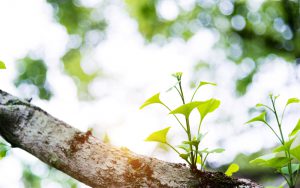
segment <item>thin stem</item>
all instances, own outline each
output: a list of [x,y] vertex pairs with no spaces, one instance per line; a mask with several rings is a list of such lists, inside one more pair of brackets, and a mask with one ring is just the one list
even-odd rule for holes
[[[189,142],[191,142],[192,138],[191,140],[191,135],[190,126],[189,119],[188,118],[184,118],[186,119],[187,130],[188,138]],[[195,165],[194,160],[194,154],[192,144],[190,143],[189,146],[190,144],[191,156],[191,161],[193,165]]]
[[[282,145],[286,144],[285,143],[284,137],[283,135],[281,126],[282,126],[279,120],[278,115],[276,110],[275,101],[276,99],[273,100],[271,96],[271,98],[272,104],[274,112],[278,126],[280,133],[282,141]],[[294,186],[294,180],[293,176],[292,169],[291,161],[289,161],[288,166],[289,175],[290,181],[290,185]],[[285,154],[288,159],[291,159],[291,156],[289,150],[285,150]]]
[[[172,114],[176,119],[181,126],[183,128],[186,133],[187,131],[186,129],[179,119],[175,114]],[[161,104],[165,107],[171,112],[172,111],[166,104],[162,103]]]
[[177,91],[181,98],[182,100],[182,95],[179,89],[175,86],[174,87]]
[[203,162],[203,166],[202,170],[205,169],[205,163],[207,158],[209,154],[207,153],[205,157],[204,158]]
[[200,87],[198,86],[194,92],[193,94],[190,102],[192,102],[195,95]]
[[276,136],[282,145],[283,145],[283,141],[281,139],[272,127],[266,122],[264,122],[272,131]]
[[201,127],[202,123],[202,119],[203,121],[202,117],[201,119],[198,126],[198,132],[197,132],[199,136]]
[[285,105],[283,112],[281,116],[281,120],[280,124],[282,125],[282,123],[284,115],[287,105]]
[[185,101],[183,91],[181,84],[181,79],[179,83],[179,85],[181,94],[181,98],[184,105],[185,103]]
[[172,148],[174,151],[180,155],[180,152],[174,147],[170,144],[166,142],[165,144]]

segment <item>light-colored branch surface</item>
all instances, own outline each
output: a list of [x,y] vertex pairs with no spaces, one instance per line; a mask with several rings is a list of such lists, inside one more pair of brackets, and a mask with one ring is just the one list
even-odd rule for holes
[[[165,162],[157,159],[135,154],[127,149],[120,149],[108,144],[103,143],[88,132],[84,133],[51,116],[48,113],[26,101],[17,98],[5,92],[0,90],[0,134],[5,139],[14,147],[18,147],[23,149],[30,153],[49,165],[54,167],[62,171],[80,181],[92,187],[232,187],[225,183],[232,180],[220,173],[207,173],[198,172],[196,176],[183,164],[177,164]],[[234,181],[237,183],[245,183],[244,187],[260,187],[260,186],[248,180],[240,179]]]

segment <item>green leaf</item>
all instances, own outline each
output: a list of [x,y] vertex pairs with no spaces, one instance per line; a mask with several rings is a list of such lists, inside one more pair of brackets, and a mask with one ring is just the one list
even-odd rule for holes
[[199,143],[199,141],[195,140],[191,140],[193,141],[183,141],[183,144],[192,145],[196,147],[198,147]]
[[177,72],[171,75],[177,79],[177,80],[181,80],[182,74],[184,73],[181,72]]
[[0,69],[6,69],[6,66],[4,62],[0,61]]
[[[282,167],[279,172],[283,174],[289,175],[289,173],[288,166],[284,166],[286,167]],[[292,175],[294,173],[299,169],[300,165],[300,164],[293,164],[291,165],[292,169]]]
[[284,151],[288,151],[290,149],[291,145],[295,139],[295,138],[291,139],[288,141],[284,143],[286,144],[282,145],[281,145],[277,147],[273,150],[273,153],[276,153]]
[[225,149],[221,148],[217,148],[212,150],[211,149],[210,153],[221,153],[225,151]]
[[228,168],[225,173],[225,175],[229,176],[230,178],[233,174],[233,173],[237,172],[239,170],[239,166],[237,164],[233,163],[228,167]]
[[188,152],[187,154],[179,154],[179,156],[185,160],[187,160],[189,156]]
[[299,119],[295,127],[291,133],[290,132],[289,136],[293,136],[297,134],[297,133],[300,129],[300,119]]
[[225,151],[225,149],[221,148],[217,148],[212,150],[208,150],[208,148],[203,149],[205,150],[200,150],[199,153],[205,153],[209,154],[214,153],[221,153]]
[[178,145],[177,147],[184,150],[188,153],[191,151],[190,148],[190,146],[186,144],[180,144],[182,145]]
[[266,155],[261,156],[251,161],[250,160],[250,164],[255,164],[261,166],[270,167],[277,168],[275,169],[281,168],[287,165],[290,160],[291,159],[286,158],[284,152],[280,152],[278,153],[274,153]]
[[199,155],[197,155],[197,159],[196,162],[197,164],[201,164],[202,166],[201,156]]
[[193,109],[194,109],[199,106],[201,102],[191,102],[180,106],[174,110],[169,113],[172,114],[181,114],[185,116],[187,118],[189,118],[189,116]]
[[158,104],[163,104],[160,99],[159,96],[160,98],[160,93],[158,93],[148,99],[143,103],[144,104],[140,106],[140,109],[142,109],[147,106],[151,104],[160,103]]
[[288,100],[286,104],[286,106],[293,103],[300,103],[300,99],[296,98],[292,98],[288,99]]
[[263,112],[259,115],[246,122],[245,124],[249,124],[250,123],[259,121],[262,122],[266,123],[266,118],[265,120],[266,114],[265,110],[264,112]]
[[199,88],[204,85],[210,85],[215,86],[218,84],[210,82],[201,81],[198,86],[197,88]]
[[200,102],[199,106],[197,108],[201,116],[201,122],[204,119],[207,114],[212,112],[216,110],[219,106],[220,105],[220,101],[216,99],[212,98],[213,99],[210,99],[206,101]]
[[167,128],[154,132],[144,140],[147,141],[151,141],[163,143],[167,143],[166,138],[168,132],[171,127],[167,127]]
[[290,154],[295,157],[299,162],[300,160],[300,136],[296,136],[294,139],[293,143],[291,145],[290,150]]
[[7,144],[1,143],[0,144],[0,160],[5,157],[9,149],[9,146],[5,145]]

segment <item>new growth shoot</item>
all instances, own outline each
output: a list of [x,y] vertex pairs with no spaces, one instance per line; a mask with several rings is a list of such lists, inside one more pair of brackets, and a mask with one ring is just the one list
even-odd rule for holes
[[[284,184],[288,184],[289,188],[295,188],[298,179],[300,163],[300,127],[300,119],[293,130],[292,130],[288,136],[283,135],[283,128],[285,127],[283,124],[283,120],[286,108],[290,105],[294,103],[300,103],[300,100],[296,98],[289,98],[280,116],[276,106],[276,102],[278,96],[269,95],[271,104],[270,106],[263,104],[257,104],[256,107],[263,107],[265,111],[264,111],[259,115],[245,123],[261,122],[267,126],[271,131],[279,142],[280,146],[275,148],[271,154],[266,155],[262,156],[250,161],[250,163],[273,168],[284,177],[285,181],[280,187],[283,188]],[[274,117],[276,121],[275,125],[271,125],[267,118],[266,117],[268,112]]]
[[[203,133],[201,129],[203,121],[208,114],[213,112],[219,107],[220,103],[219,99],[212,98],[205,101],[195,101],[194,99],[196,94],[203,85],[209,85],[216,86],[216,83],[206,82],[200,82],[191,96],[190,100],[187,99],[182,86],[182,72],[178,72],[172,75],[177,79],[176,85],[172,87],[176,90],[181,100],[182,104],[174,109],[169,108],[165,103],[160,100],[160,93],[156,94],[144,102],[144,104],[139,108],[141,109],[151,104],[159,104],[166,108],[169,112],[177,121],[179,125],[186,134],[186,139],[178,146],[174,146],[169,143],[167,139],[167,134],[171,127],[167,127],[161,130],[155,132],[150,135],[145,141],[152,141],[162,143],[167,145],[179,155],[182,159],[186,161],[190,167],[192,171],[197,170],[197,163],[200,167],[200,170],[204,170],[207,159],[210,154],[217,153],[221,153],[225,150],[221,148],[211,149],[206,148],[204,149],[200,149],[200,146],[206,134]],[[197,126],[197,132],[192,132],[191,127],[196,125],[192,125],[190,121],[190,115],[193,110],[197,110],[200,116],[199,122]],[[181,122],[178,117],[180,115],[184,116],[184,122]],[[230,171],[228,174],[231,175]]]

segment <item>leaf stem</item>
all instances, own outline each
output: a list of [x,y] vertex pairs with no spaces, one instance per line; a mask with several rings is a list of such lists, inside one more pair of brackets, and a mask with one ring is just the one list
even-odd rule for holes
[[[176,119],[181,126],[183,128],[186,133],[187,131],[186,129],[179,119],[175,114],[172,114]],[[166,104],[162,103],[161,104],[165,107],[171,112],[172,111]]]

